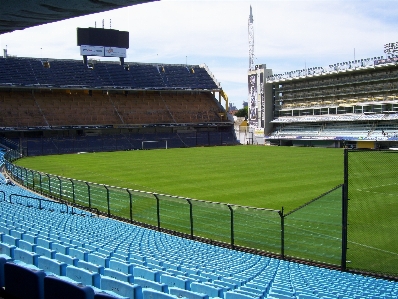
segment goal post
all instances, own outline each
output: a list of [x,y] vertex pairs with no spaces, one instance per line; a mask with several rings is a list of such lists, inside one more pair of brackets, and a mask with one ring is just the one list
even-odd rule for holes
[[157,143],[157,147],[155,148],[163,148],[163,145],[166,150],[168,147],[168,145],[167,140],[157,140],[159,141],[154,140],[150,140],[148,141],[142,141],[142,150],[145,149],[145,144],[150,143]]

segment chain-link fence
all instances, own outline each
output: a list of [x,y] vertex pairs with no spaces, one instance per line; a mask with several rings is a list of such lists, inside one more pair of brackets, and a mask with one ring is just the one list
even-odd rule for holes
[[284,253],[289,256],[302,258],[335,265],[340,265],[342,252],[342,196],[343,186],[340,185],[301,207],[285,215],[284,226],[285,230],[284,239]]
[[345,162],[345,179],[348,186],[348,219],[347,242],[347,269],[351,269],[397,276],[398,272],[398,151],[354,151],[350,150],[345,152],[346,157]]

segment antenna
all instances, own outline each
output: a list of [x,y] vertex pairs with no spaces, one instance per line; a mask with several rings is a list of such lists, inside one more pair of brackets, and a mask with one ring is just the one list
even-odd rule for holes
[[250,4],[250,13],[248,23],[248,34],[249,52],[249,70],[254,70],[254,32],[253,21],[252,8]]
[[110,29],[112,28],[111,25],[112,25],[111,22],[111,18],[110,21]]

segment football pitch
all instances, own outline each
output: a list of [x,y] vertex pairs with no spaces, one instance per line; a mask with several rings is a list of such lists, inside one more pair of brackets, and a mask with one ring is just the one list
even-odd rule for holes
[[298,207],[324,193],[343,182],[343,149],[283,147],[247,146],[227,146],[223,147],[207,147],[111,152],[73,154],[31,157],[18,160],[16,165],[60,176],[119,187],[186,197],[209,201],[280,210],[283,206],[287,212]]

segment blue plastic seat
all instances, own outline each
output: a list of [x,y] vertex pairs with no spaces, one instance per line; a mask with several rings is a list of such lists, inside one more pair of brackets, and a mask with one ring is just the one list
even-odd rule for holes
[[159,271],[156,271],[145,268],[139,267],[134,267],[133,269],[133,273],[134,277],[140,277],[145,279],[154,281],[159,282],[160,280],[160,275]]
[[59,253],[67,255],[69,254],[69,248],[72,246],[61,244],[62,243],[53,242],[51,246],[51,249],[57,251]]
[[39,268],[43,270],[48,274],[50,273],[54,274],[58,276],[65,276],[66,274],[66,270],[67,264],[63,262],[59,262],[59,261],[55,259],[51,259],[43,256],[39,256],[41,257],[38,257],[38,268]]
[[232,283],[220,280],[214,280],[212,283],[216,285],[222,286],[223,287],[227,287],[231,290],[236,289],[238,286],[234,283]]
[[46,248],[40,246],[36,246],[35,251],[38,254],[42,256],[44,256],[51,259],[55,258],[55,256],[57,252],[54,250]]
[[109,268],[105,268],[103,274],[105,276],[106,276],[122,281],[131,283],[134,281],[135,283],[135,279],[133,275],[131,274],[127,274],[123,272],[117,271]]
[[110,258],[109,263],[109,268],[114,270],[130,274],[133,274],[134,265],[130,263],[120,260],[114,258]]
[[84,248],[85,248],[93,252],[96,252],[99,248],[99,246],[94,244],[84,244]]
[[101,275],[104,274],[104,267],[102,266],[97,265],[89,262],[87,262],[83,260],[78,260],[76,266],[80,268],[85,269],[89,271],[101,274]]
[[73,298],[74,299],[94,299],[94,291],[91,287],[87,286],[78,285],[53,276],[46,276],[44,279],[44,299],[69,299]]
[[297,299],[319,299],[319,297],[315,296],[317,295],[311,294],[299,294],[297,297]]
[[36,245],[24,240],[19,240],[19,244],[18,246],[19,248],[27,251],[34,252],[36,251],[36,246],[38,245]]
[[269,299],[296,299],[296,297],[294,296],[287,295],[285,294],[273,293],[269,293],[267,297]]
[[199,282],[210,282],[211,280],[211,278],[205,277],[200,275],[190,274],[188,275],[189,279],[192,279]]
[[37,246],[40,246],[48,249],[52,249],[52,247],[51,247],[53,242],[46,239],[42,237],[38,237],[36,242]]
[[34,270],[30,268],[10,262],[6,262],[4,265],[4,283],[5,289],[7,294],[17,298],[42,299],[44,295],[44,279],[46,275],[44,271],[40,270]]
[[22,238],[23,240],[33,244],[36,244],[37,242],[37,236],[34,235],[29,233],[24,233],[26,234],[23,234]]
[[13,229],[12,230],[11,228],[10,233],[9,235],[17,239],[22,239],[22,237],[25,232],[19,230]]
[[196,299],[208,299],[209,297],[207,294],[203,293],[199,293],[192,291],[182,289],[171,287],[169,287],[169,293],[179,298]]
[[223,288],[216,286],[208,285],[196,282],[192,282],[191,285],[191,291],[198,293],[204,293],[209,295],[209,297],[218,297],[223,298]]
[[87,261],[88,259],[88,253],[90,252],[85,251],[80,248],[71,248],[73,247],[69,248],[69,253],[68,255],[76,258],[82,261]]
[[247,281],[247,280],[241,278],[231,277],[225,277],[221,278],[221,280],[227,282],[235,284],[238,286],[240,286],[244,285]]
[[2,243],[8,244],[10,245],[17,246],[18,248],[19,242],[19,238],[14,237],[6,234],[5,233],[2,237]]
[[199,275],[200,273],[198,269],[193,268],[182,265],[181,267],[180,265],[180,270],[187,273],[189,275]]
[[108,268],[109,266],[109,262],[110,258],[108,256],[102,255],[103,254],[93,252],[88,254],[87,261],[88,262],[95,264],[99,266],[103,266],[104,268]]
[[94,273],[87,270],[83,269],[73,266],[67,266],[66,269],[66,276],[74,281],[78,283],[82,283],[84,285],[92,286],[98,288],[100,288],[100,274],[98,273]]
[[130,299],[141,299],[142,297],[142,290],[141,286],[134,284],[132,284],[114,279],[110,277],[104,276],[101,279],[101,290],[102,290],[107,293],[112,295],[116,294]]
[[125,296],[121,296],[115,293],[111,292],[102,292],[98,293],[95,293],[94,298],[95,299],[129,299],[129,298]]
[[160,292],[155,290],[147,289],[143,289],[142,291],[143,295],[143,299],[177,299],[178,297],[173,295]]
[[166,270],[170,269],[177,270],[177,271],[181,270],[180,265],[176,263],[168,262],[163,262],[163,265]]
[[79,260],[77,258],[67,255],[60,253],[57,252],[55,255],[55,259],[59,260],[58,261],[67,263],[68,265],[77,266],[77,264]]
[[160,278],[160,282],[164,283],[170,287],[174,287],[187,290],[190,290],[190,281],[187,279],[181,277],[171,276],[173,275],[162,274]]
[[14,251],[16,247],[16,246],[3,243],[0,243],[0,254],[2,254],[11,257],[9,258],[14,258]]
[[250,294],[245,294],[232,291],[227,291],[225,294],[225,299],[259,299],[263,298],[263,297]]
[[143,288],[149,288],[160,292],[167,293],[168,293],[168,285],[164,284],[166,283],[157,282],[145,279],[144,278],[134,277],[134,284],[140,285]]
[[127,253],[124,254],[119,252],[114,252],[116,253],[112,253],[112,257],[113,257],[120,260],[125,261],[126,261],[130,258],[129,257]]
[[14,259],[25,263],[28,264],[36,266],[38,265],[38,257],[41,256],[33,252],[31,252],[17,248],[14,251]]

